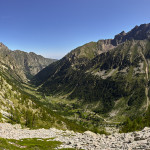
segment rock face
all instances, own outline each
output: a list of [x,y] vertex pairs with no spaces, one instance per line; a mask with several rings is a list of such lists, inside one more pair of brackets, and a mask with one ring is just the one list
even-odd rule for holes
[[139,149],[143,150],[150,149],[150,128],[145,128],[141,131],[134,132],[128,133],[121,133],[123,134],[116,133],[108,136],[106,135],[102,135],[93,133],[89,131],[87,131],[83,133],[78,133],[71,131],[65,130],[67,131],[59,130],[54,128],[46,129],[40,129],[36,130],[22,129],[19,125],[15,125],[7,124],[0,123],[0,137],[10,139],[17,139],[17,140],[25,138],[55,138],[52,140],[63,142],[61,146],[58,148],[72,148],[90,150],[135,150]]
[[12,51],[7,48],[3,43],[0,43],[0,62],[2,63],[13,70],[23,81],[25,81],[31,78],[32,76],[36,74],[44,68],[56,60],[45,58],[32,52],[28,53],[18,50]]
[[124,42],[128,40],[142,40],[149,39],[150,37],[150,24],[143,24],[139,26],[135,26],[132,30],[127,33],[126,33],[123,31],[119,34],[115,36],[114,40],[112,40],[112,44],[115,45],[117,45]]

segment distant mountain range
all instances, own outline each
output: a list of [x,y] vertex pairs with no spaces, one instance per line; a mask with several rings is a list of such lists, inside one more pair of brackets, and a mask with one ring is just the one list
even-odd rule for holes
[[0,63],[4,64],[5,66],[5,68],[10,68],[16,75],[21,80],[25,81],[29,80],[29,79],[40,71],[48,65],[55,61],[57,61],[56,60],[45,58],[42,56],[36,54],[32,52],[29,53],[18,50],[12,51],[6,46],[2,43],[0,43]]

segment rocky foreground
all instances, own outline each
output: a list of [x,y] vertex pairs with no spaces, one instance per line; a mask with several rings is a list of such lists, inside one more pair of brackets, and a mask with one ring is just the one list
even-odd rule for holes
[[8,139],[14,139],[18,140],[26,138],[40,138],[42,141],[42,138],[54,138],[48,140],[52,140],[61,141],[62,145],[57,149],[62,148],[72,148],[90,150],[136,150],[140,149],[145,150],[150,150],[150,128],[145,128],[141,131],[129,133],[121,133],[123,134],[115,133],[114,134],[107,136],[108,135],[103,135],[92,133],[94,132],[87,131],[83,133],[74,133],[76,132],[65,130],[67,131],[59,130],[54,128],[46,129],[31,130],[27,129],[21,129],[21,125],[13,125],[6,123],[0,123],[0,137]]

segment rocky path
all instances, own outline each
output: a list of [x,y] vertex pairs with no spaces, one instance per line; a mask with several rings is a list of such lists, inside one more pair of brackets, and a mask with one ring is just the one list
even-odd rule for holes
[[17,139],[17,140],[25,138],[55,138],[53,139],[48,139],[50,140],[54,140],[63,142],[63,144],[58,148],[72,148],[90,150],[139,150],[137,149],[146,150],[150,150],[150,128],[145,128],[141,131],[123,134],[116,133],[108,136],[92,133],[94,132],[87,131],[83,133],[76,133],[72,131],[66,131],[58,130],[54,128],[46,129],[41,129],[35,130],[23,129],[18,125],[13,125],[6,123],[0,123],[0,137],[10,139]]

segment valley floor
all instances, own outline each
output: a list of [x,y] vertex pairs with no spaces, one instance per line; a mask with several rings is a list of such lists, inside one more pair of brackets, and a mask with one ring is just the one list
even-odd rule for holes
[[63,143],[56,149],[63,148],[72,148],[76,149],[95,150],[133,150],[142,149],[146,150],[150,149],[150,128],[145,127],[142,131],[133,132],[129,133],[125,133],[119,134],[121,133],[115,133],[111,135],[104,135],[96,134],[90,131],[87,131],[83,133],[79,133],[71,131],[65,130],[67,131],[59,130],[54,128],[46,129],[38,129],[36,130],[22,129],[20,125],[14,125],[7,123],[0,123],[0,137],[2,138],[19,140],[27,138],[36,138],[40,141],[47,139],[47,141],[59,141]]

